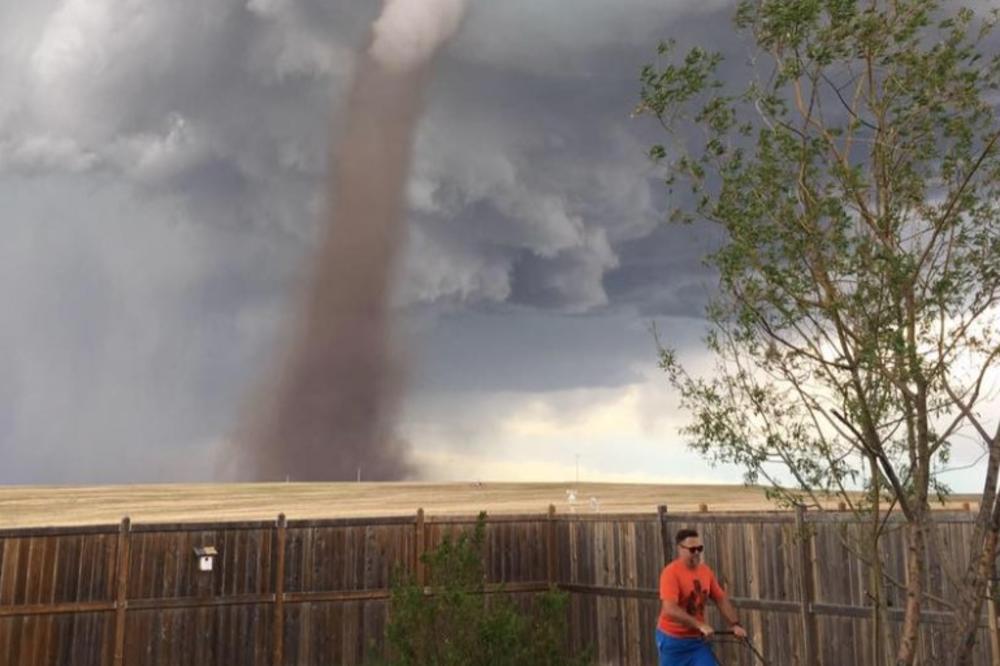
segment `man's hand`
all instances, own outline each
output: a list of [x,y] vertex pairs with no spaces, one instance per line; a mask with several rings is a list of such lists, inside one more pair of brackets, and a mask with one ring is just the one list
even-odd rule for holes
[[742,639],[746,638],[748,634],[746,630],[739,624],[732,625],[732,630],[735,637]]
[[705,638],[709,638],[713,635],[714,631],[713,627],[707,624],[699,623],[697,628],[702,634]]

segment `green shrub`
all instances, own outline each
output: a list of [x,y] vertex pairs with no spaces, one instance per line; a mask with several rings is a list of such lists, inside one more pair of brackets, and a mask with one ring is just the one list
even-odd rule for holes
[[485,513],[481,513],[472,532],[446,537],[436,549],[421,556],[431,594],[426,594],[408,574],[397,572],[392,587],[390,617],[386,632],[386,654],[378,663],[390,666],[584,666],[594,663],[589,653],[573,656],[569,655],[567,613],[568,595],[553,588],[535,596],[529,608],[524,610],[504,591],[486,595],[484,565]]

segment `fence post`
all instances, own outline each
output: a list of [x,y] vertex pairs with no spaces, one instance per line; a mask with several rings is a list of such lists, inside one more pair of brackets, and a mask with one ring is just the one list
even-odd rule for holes
[[556,550],[557,546],[556,535],[556,523],[555,521],[556,509],[553,503],[548,506],[547,522],[546,526],[547,530],[546,536],[547,542],[547,582],[551,588],[556,582],[556,577],[557,557]]
[[426,585],[425,574],[425,568],[421,558],[425,551],[426,546],[425,541],[426,537],[425,526],[425,517],[423,508],[418,508],[416,516],[415,527],[415,551],[414,568],[417,585],[422,588]]
[[113,662],[114,666],[123,666],[124,662],[125,631],[126,621],[128,581],[131,525],[130,519],[127,515],[121,520],[117,539],[115,580],[116,584],[115,597],[115,618],[114,651]]
[[284,513],[279,513],[275,524],[274,543],[275,555],[273,621],[273,666],[282,666],[284,659],[284,603],[285,555],[287,539],[287,521]]
[[659,505],[657,509],[663,559],[661,566],[672,559],[672,546],[667,529],[667,505]]
[[804,664],[808,666],[820,665],[818,649],[816,619],[812,606],[815,600],[815,577],[811,552],[812,536],[806,525],[806,506],[796,504],[795,515],[795,522],[798,541],[798,554],[802,593],[800,605],[800,615],[802,623],[803,635]]

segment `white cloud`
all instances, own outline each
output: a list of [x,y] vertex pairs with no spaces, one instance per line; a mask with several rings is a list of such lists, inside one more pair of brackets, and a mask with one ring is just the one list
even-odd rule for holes
[[461,302],[504,302],[510,295],[511,290],[509,261],[501,256],[491,257],[474,246],[464,246],[456,239],[451,239],[445,234],[433,235],[422,226],[414,225],[409,235],[409,249],[403,271],[405,278],[400,286],[397,300],[401,306],[424,302],[442,301]]
[[458,28],[465,10],[466,0],[383,0],[381,14],[373,24],[373,40],[369,52],[382,64],[395,70],[408,71],[425,63],[443,43],[451,37]]
[[[704,484],[733,483],[732,479],[721,480],[718,476],[711,474],[691,474],[678,466],[658,471],[652,468],[627,472],[610,472],[604,467],[583,462],[577,467],[573,455],[560,462],[529,457],[511,458],[507,450],[495,453],[469,453],[446,450],[418,449],[414,455],[414,462],[424,478],[440,482],[456,481],[529,482],[575,482],[577,471],[581,482],[611,483]],[[589,497],[581,496],[577,501],[580,512],[590,510]],[[552,499],[556,502],[566,499],[560,496]]]
[[47,135],[34,135],[0,142],[0,172],[7,170],[22,173],[45,173],[51,171],[83,172],[93,168],[99,164],[101,158],[96,154],[83,148],[70,138]]
[[204,133],[193,127],[182,115],[174,113],[168,116],[165,128],[161,134],[141,133],[122,137],[111,150],[121,171],[146,184],[156,184],[166,181],[210,158],[212,152]]
[[160,70],[169,69],[173,55],[168,51],[169,41],[165,38],[176,25],[183,12],[166,10],[163,6],[129,0],[65,0],[49,17],[30,59],[30,86],[27,104],[35,118],[53,131],[87,143],[98,143],[111,137],[144,100],[129,98],[141,82]]
[[40,85],[57,88],[70,84],[73,79],[84,73],[100,76],[109,66],[112,53],[108,50],[113,44],[116,10],[123,10],[119,22],[127,26],[134,14],[126,4],[105,0],[66,0],[49,20],[39,43],[32,57],[32,64]]
[[248,0],[246,7],[259,23],[262,29],[258,39],[248,43],[247,67],[264,81],[271,84],[277,84],[291,77],[307,77],[321,80],[329,76],[345,80],[354,69],[355,55],[353,50],[335,40],[320,26],[312,25],[301,10],[301,4],[290,0]]
[[[664,376],[655,372],[645,372],[642,381],[624,387],[603,389],[574,389],[542,393],[494,393],[463,397],[462,415],[448,419],[428,418],[429,406],[404,421],[404,433],[419,446],[415,447],[415,459],[429,478],[445,480],[562,481],[574,478],[577,455],[580,459],[580,477],[589,481],[647,482],[651,483],[741,481],[739,471],[728,467],[715,470],[688,449],[676,431],[684,417],[676,413]],[[655,416],[648,413],[652,406]]]

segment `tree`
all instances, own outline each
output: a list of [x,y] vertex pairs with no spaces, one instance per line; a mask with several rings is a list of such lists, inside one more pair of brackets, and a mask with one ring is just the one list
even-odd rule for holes
[[530,610],[523,609],[501,590],[491,595],[486,594],[483,563],[485,538],[485,513],[481,513],[473,531],[453,536],[447,535],[436,549],[420,556],[427,570],[430,595],[410,577],[399,574],[392,588],[390,619],[386,632],[389,656],[384,663],[394,666],[467,666],[471,665],[510,666],[585,666],[593,662],[588,651],[574,657],[569,655],[567,611],[568,595],[554,589],[535,595]]
[[[657,117],[673,141],[652,146],[650,155],[665,164],[675,207],[672,218],[682,223],[698,220],[720,227],[725,239],[708,260],[720,276],[719,290],[706,312],[711,326],[706,342],[718,365],[712,378],[695,377],[682,366],[673,350],[661,348],[661,364],[694,418],[686,430],[693,447],[714,460],[742,464],[748,482],[766,481],[778,501],[819,505],[822,493],[834,492],[871,517],[875,545],[890,509],[904,515],[908,545],[905,616],[894,663],[912,664],[916,655],[928,541],[935,534],[931,502],[949,489],[939,479],[957,438],[972,437],[987,460],[969,561],[964,563],[954,600],[955,664],[970,664],[979,619],[994,570],[1000,521],[996,489],[1000,462],[1000,431],[987,387],[1000,356],[997,322],[1000,311],[1000,132],[996,107],[1000,85],[1000,56],[987,53],[999,12],[978,16],[969,8],[945,12],[936,0],[742,0],[734,23],[754,41],[754,73],[748,86],[734,91],[720,76],[721,54],[695,47],[676,60],[672,42],[659,45],[661,64],[644,67],[639,113]],[[882,584],[877,547],[871,561]],[[868,491],[859,503],[851,488]]]

